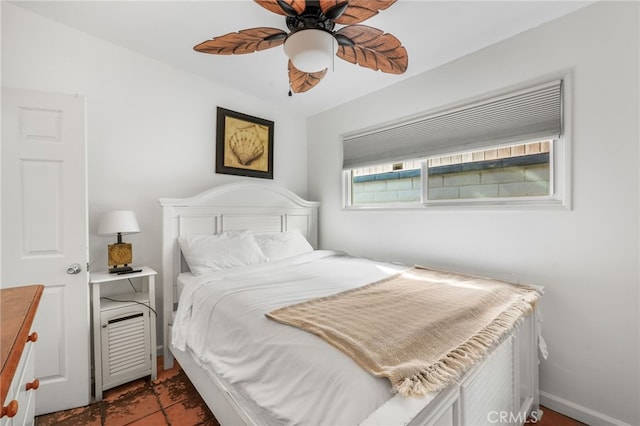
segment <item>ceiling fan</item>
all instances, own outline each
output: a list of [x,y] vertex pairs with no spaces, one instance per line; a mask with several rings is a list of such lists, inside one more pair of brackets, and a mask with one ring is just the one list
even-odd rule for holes
[[[406,50],[394,35],[360,23],[392,5],[397,0],[254,0],[259,5],[272,12],[284,16],[289,33],[279,28],[261,27],[247,29],[217,37],[194,46],[194,50],[204,53],[223,55],[252,53],[282,45],[289,59],[288,68],[290,88],[289,94],[305,92],[317,85],[326,74],[334,55],[349,62],[371,69],[393,74],[401,74],[406,71],[408,64],[408,56]],[[338,30],[334,30],[336,24],[346,25]]]

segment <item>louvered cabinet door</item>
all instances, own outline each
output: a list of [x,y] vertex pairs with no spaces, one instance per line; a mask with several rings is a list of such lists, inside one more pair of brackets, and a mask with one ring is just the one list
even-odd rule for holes
[[513,337],[508,337],[489,357],[465,378],[461,384],[461,397],[462,401],[461,424],[466,425],[490,426],[495,424],[508,425],[522,425],[526,419],[526,413],[520,413],[515,409],[514,390],[515,384],[513,355],[514,351]]
[[109,308],[101,310],[101,326],[102,376],[103,382],[102,389],[105,390],[150,374],[152,369],[151,359],[149,308],[138,303],[121,302],[115,306],[111,302]]

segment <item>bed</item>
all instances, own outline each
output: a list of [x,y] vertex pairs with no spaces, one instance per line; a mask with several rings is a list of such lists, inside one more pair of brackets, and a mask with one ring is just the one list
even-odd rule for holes
[[[352,257],[342,252],[317,249],[318,203],[304,200],[288,190],[272,183],[241,182],[215,187],[189,199],[159,199],[163,217],[162,277],[163,293],[164,367],[171,368],[175,358],[222,425],[255,424],[346,424],[379,425],[429,424],[438,425],[523,424],[528,417],[539,418],[538,365],[539,326],[535,307],[479,362],[455,380],[440,389],[408,397],[394,391],[386,378],[373,376],[361,368],[353,359],[315,335],[267,318],[265,314],[308,300],[320,299],[405,273],[409,266]],[[215,251],[214,270],[207,269],[207,259],[203,260],[204,269],[197,275],[192,249],[201,236],[227,236],[238,240],[249,234],[251,241],[259,241],[265,253],[273,235],[293,235],[295,241],[305,240],[292,253],[280,253],[280,246],[265,259],[241,260],[242,268],[217,268],[221,262],[238,260]],[[193,263],[189,269],[185,256]]]

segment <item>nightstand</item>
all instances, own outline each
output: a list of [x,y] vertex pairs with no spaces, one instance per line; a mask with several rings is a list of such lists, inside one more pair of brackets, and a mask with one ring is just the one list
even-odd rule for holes
[[[101,401],[103,391],[140,377],[151,376],[152,381],[157,378],[156,350],[156,327],[155,282],[156,271],[148,267],[136,267],[140,272],[118,275],[107,271],[90,273],[90,281],[92,300],[93,348],[94,356],[95,396],[96,401]],[[143,291],[110,295],[108,299],[101,297],[101,286],[129,279],[140,279],[143,283]]]

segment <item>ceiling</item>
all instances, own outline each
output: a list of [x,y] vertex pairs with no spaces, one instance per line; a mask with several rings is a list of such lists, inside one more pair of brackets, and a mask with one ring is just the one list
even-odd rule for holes
[[188,72],[250,94],[286,108],[293,108],[307,117],[421,73],[588,5],[593,1],[457,1],[401,0],[363,23],[393,34],[402,41],[409,55],[409,68],[403,75],[384,74],[346,62],[336,57],[334,67],[318,86],[305,93],[288,96],[287,60],[282,46],[246,55],[220,56],[194,52],[193,46],[207,39],[243,29],[261,26],[274,27],[287,30],[284,17],[273,13],[249,0],[177,1],[15,1],[16,5]]

